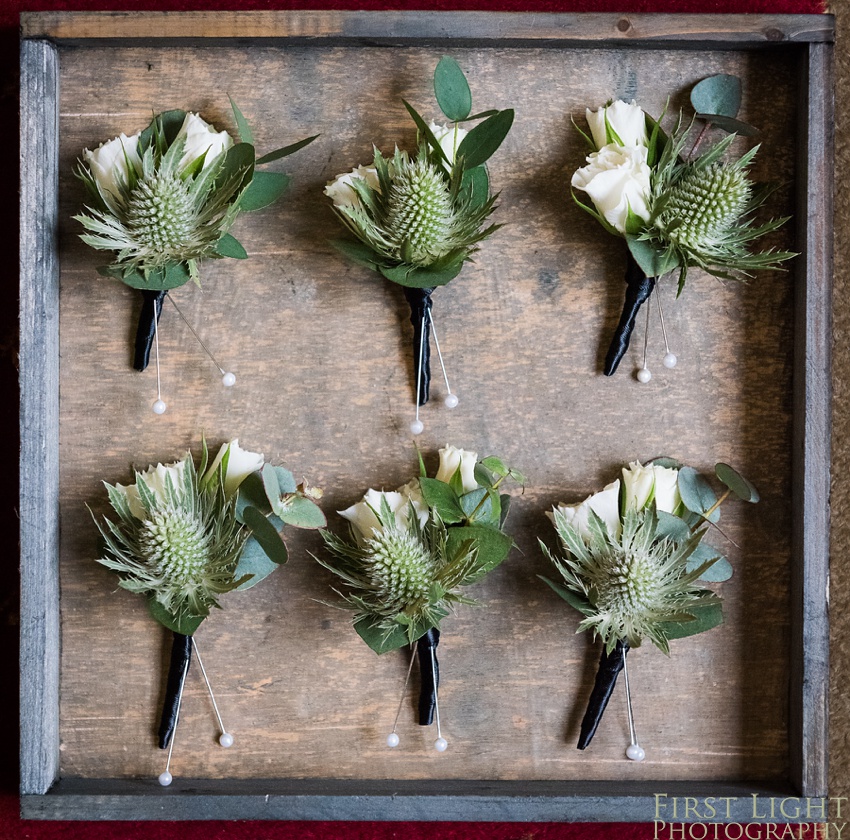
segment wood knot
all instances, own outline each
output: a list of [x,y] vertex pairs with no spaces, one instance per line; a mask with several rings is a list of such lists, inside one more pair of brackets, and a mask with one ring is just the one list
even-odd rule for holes
[[775,42],[782,41],[785,39],[785,35],[783,31],[777,28],[770,28],[765,31],[765,36],[768,41]]
[[620,32],[625,33],[631,28],[631,24],[628,18],[621,18],[618,22],[616,27]]

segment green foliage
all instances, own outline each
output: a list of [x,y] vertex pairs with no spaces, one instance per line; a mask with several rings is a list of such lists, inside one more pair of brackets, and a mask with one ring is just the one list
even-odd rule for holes
[[444,115],[451,121],[457,122],[467,119],[471,113],[472,103],[471,91],[465,76],[457,61],[448,56],[443,56],[437,65],[434,75],[434,87],[435,97]]
[[720,513],[717,504],[717,497],[713,490],[704,477],[694,469],[686,466],[679,471],[677,482],[682,501],[686,508],[692,512],[703,516],[710,510],[714,509],[708,518],[715,523],[719,518]]
[[740,108],[742,97],[742,89],[741,80],[736,76],[725,74],[721,74],[705,78],[695,85],[690,94],[691,105],[698,114],[720,115],[732,118],[736,117]]
[[715,473],[718,479],[738,498],[746,502],[755,503],[760,500],[760,496],[755,486],[739,473],[727,464],[721,462],[715,465]]

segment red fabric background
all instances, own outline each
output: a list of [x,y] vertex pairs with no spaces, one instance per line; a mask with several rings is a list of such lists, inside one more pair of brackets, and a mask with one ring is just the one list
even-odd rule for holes
[[[0,839],[63,840],[254,840],[396,840],[562,840],[566,838],[643,840],[654,837],[652,825],[597,824],[417,823],[244,822],[236,823],[214,822],[168,823],[23,822],[18,818],[16,733],[18,716],[17,695],[17,641],[18,580],[14,573],[18,524],[16,515],[17,487],[9,477],[13,472],[12,457],[6,458],[6,481],[0,483],[0,533],[6,536],[6,573],[0,576],[0,674],[4,675],[0,711],[5,722],[7,746],[0,756]],[[372,10],[393,9],[528,11],[553,12],[584,11],[609,12],[820,13],[826,10],[824,0],[496,0],[487,3],[476,0],[279,0],[123,0],[45,0],[29,2],[0,0],[0,126],[0,158],[7,164],[0,168],[0,220],[0,252],[6,257],[5,285],[14,287],[17,261],[17,135],[17,23],[19,11],[75,10],[141,10],[320,9]],[[17,441],[17,303],[6,296],[6,306],[0,306],[0,396],[0,428],[6,441]],[[7,452],[16,451],[9,442]]]

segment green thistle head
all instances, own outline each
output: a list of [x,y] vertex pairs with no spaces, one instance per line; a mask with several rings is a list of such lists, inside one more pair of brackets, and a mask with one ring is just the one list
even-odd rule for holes
[[710,560],[694,569],[688,571],[688,560],[698,547],[704,531],[698,531],[685,540],[677,543],[658,533],[658,518],[652,507],[641,511],[628,509],[624,515],[621,536],[612,535],[604,523],[594,512],[590,512],[589,535],[586,539],[556,510],[555,515],[556,529],[566,553],[564,559],[556,558],[543,546],[544,551],[557,568],[574,597],[573,603],[585,616],[579,627],[579,632],[590,629],[602,639],[609,654],[620,640],[626,640],[632,648],[638,646],[645,637],[665,652],[669,652],[666,628],[672,622],[687,621],[694,617],[690,610],[720,601],[713,594],[694,583],[715,560]]
[[662,211],[655,220],[655,226],[679,247],[697,253],[709,254],[722,247],[730,232],[747,210],[752,193],[752,184],[740,167],[728,164],[716,163],[706,168],[690,171],[670,189]]
[[119,586],[133,592],[144,594],[157,602],[179,622],[189,617],[204,617],[218,604],[217,596],[237,588],[245,579],[234,577],[238,561],[249,533],[235,518],[235,497],[227,498],[222,479],[199,482],[192,458],[188,453],[184,460],[168,467],[159,466],[136,476],[136,484],[128,487],[106,485],[111,505],[118,516],[118,522],[97,523],[104,545],[104,554],[97,561],[119,574]]
[[254,158],[252,147],[242,144],[235,148],[227,132],[218,132],[199,117],[179,110],[158,115],[147,129],[134,137],[119,136],[93,152],[86,150],[75,174],[85,183],[90,199],[84,213],[74,217],[87,230],[80,238],[94,249],[113,252],[115,260],[106,271],[130,283],[144,288],[151,272],[161,271],[173,265],[184,265],[189,273],[176,278],[183,282],[190,276],[197,278],[197,263],[204,258],[219,258],[216,245],[235,220],[241,198],[253,176]]
[[[335,210],[346,225],[375,255],[377,264],[388,269],[400,266],[439,271],[459,266],[478,250],[478,244],[498,229],[495,225],[483,228],[485,222],[495,208],[496,196],[489,195],[485,174],[479,181],[465,180],[463,168],[457,163],[448,171],[432,149],[423,143],[414,159],[397,149],[392,159],[386,160],[376,148],[373,163],[375,176],[371,183],[365,176],[342,175],[325,192],[335,200]],[[352,191],[342,200],[337,199],[342,183]]]
[[373,536],[362,544],[347,542],[326,531],[321,534],[334,561],[316,560],[343,580],[348,591],[337,605],[353,611],[356,627],[362,622],[377,629],[388,646],[375,648],[380,652],[414,641],[448,614],[455,603],[476,603],[460,594],[459,588],[475,581],[484,573],[474,544],[468,540],[449,550],[447,528],[433,512],[425,526],[421,526],[412,504],[407,513],[406,521],[391,510],[386,498],[382,496],[380,510],[374,510],[380,524]]

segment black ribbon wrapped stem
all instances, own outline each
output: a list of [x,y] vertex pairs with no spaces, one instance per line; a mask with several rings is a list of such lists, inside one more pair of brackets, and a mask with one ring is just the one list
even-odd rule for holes
[[167,749],[176,727],[183,686],[189,668],[193,647],[192,637],[174,632],[166,688],[165,698],[159,728],[159,749]]
[[432,724],[437,700],[437,692],[439,685],[439,663],[437,659],[436,651],[440,637],[440,631],[436,628],[430,628],[417,642],[417,655],[419,659],[421,682],[419,702],[419,725],[428,726]]
[[635,322],[638,311],[651,294],[655,286],[656,277],[647,277],[629,252],[625,278],[627,286],[625,299],[621,316],[605,359],[604,373],[607,377],[613,375],[629,346],[630,339],[635,326]]
[[[403,287],[405,297],[409,305],[411,314],[410,320],[413,327],[414,389],[419,381],[418,400],[419,407],[424,405],[429,401],[431,375],[430,364],[430,337],[431,329],[430,316],[432,305],[431,295],[434,288],[419,288]],[[420,377],[420,359],[421,361],[421,380]]]
[[586,711],[582,721],[577,748],[583,750],[589,745],[595,733],[616,684],[619,673],[624,669],[625,657],[629,649],[628,641],[620,640],[609,655],[603,647],[593,689],[591,693]]
[[144,371],[149,363],[151,349],[155,338],[156,326],[160,318],[164,300],[168,291],[141,290],[143,301],[136,334],[133,368],[138,371]]

